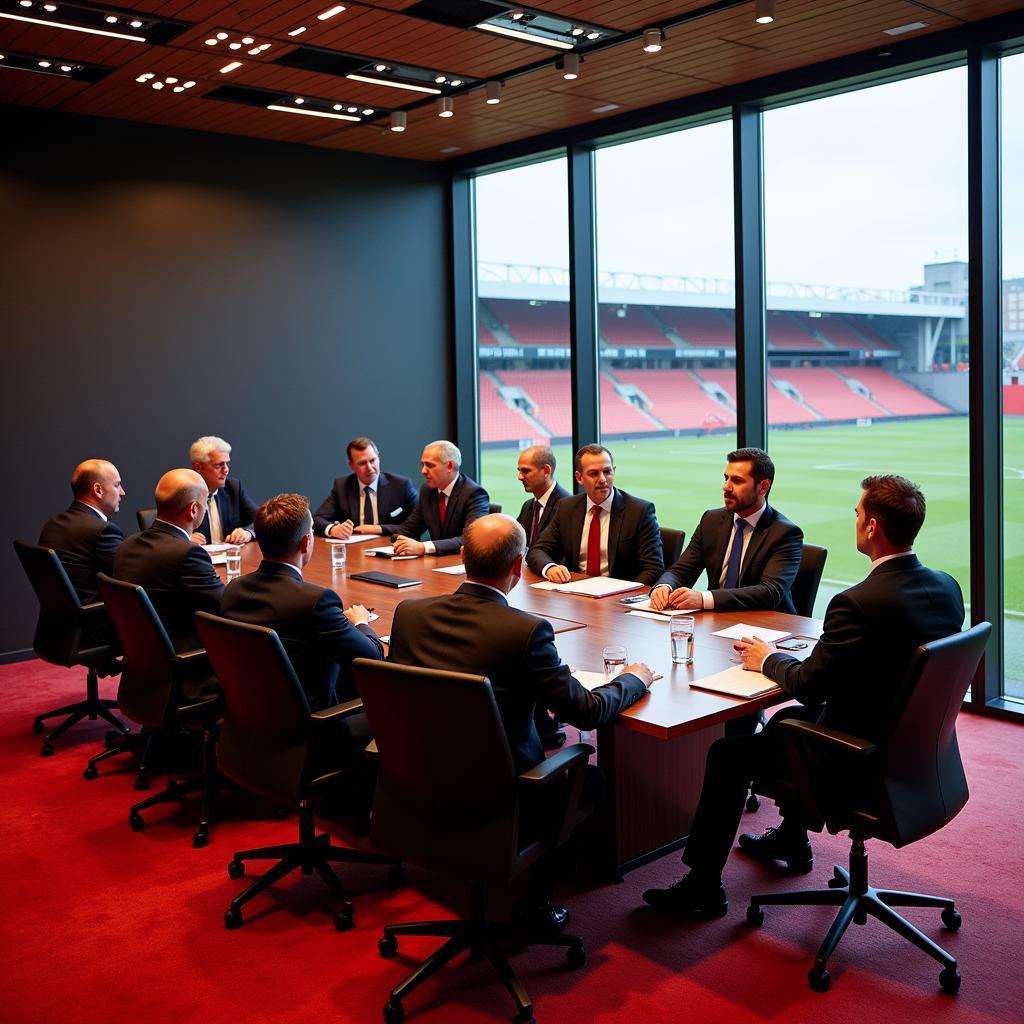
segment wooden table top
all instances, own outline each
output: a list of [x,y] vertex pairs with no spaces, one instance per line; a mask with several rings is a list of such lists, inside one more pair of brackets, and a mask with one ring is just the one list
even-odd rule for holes
[[[822,621],[776,612],[723,613],[709,612],[695,614],[694,664],[690,667],[671,664],[667,620],[663,622],[628,613],[617,597],[598,599],[534,589],[529,584],[541,579],[525,568],[523,578],[509,596],[509,604],[550,619],[556,630],[556,645],[563,660],[575,669],[603,671],[602,648],[611,642],[626,645],[629,661],[642,661],[665,677],[654,682],[650,693],[620,715],[621,725],[663,739],[669,739],[785,701],[781,693],[747,700],[691,689],[688,683],[730,667],[738,661],[729,639],[712,635],[715,631],[739,622],[814,637],[821,636]],[[372,624],[379,635],[389,635],[395,607],[404,600],[452,593],[466,577],[433,571],[460,563],[459,555],[396,560],[367,555],[366,549],[385,545],[383,538],[375,537],[364,543],[347,545],[347,567],[339,571],[331,570],[329,544],[318,536],[311,562],[304,570],[306,580],[338,591],[346,607],[356,602],[373,608],[380,618]],[[420,585],[398,589],[351,579],[352,573],[374,570],[423,581]],[[251,572],[258,566],[261,556],[256,542],[243,547],[242,572]],[[637,595],[645,589],[638,584]]]

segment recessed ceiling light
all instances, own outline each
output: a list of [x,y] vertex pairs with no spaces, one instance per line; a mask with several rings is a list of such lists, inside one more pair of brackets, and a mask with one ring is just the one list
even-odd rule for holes
[[[129,22],[131,28],[139,29],[143,27],[143,22],[137,19],[135,19]],[[52,10],[56,10],[56,7],[49,6],[43,9]]]
[[118,20],[117,16],[113,15],[107,15],[104,20],[109,24],[117,24]]
[[241,41],[243,45],[252,45],[255,43],[255,39],[251,36],[243,37]]
[[145,37],[107,30],[88,27],[46,19],[37,18],[0,11],[0,18],[52,28],[68,30],[94,35],[143,43],[148,42]]
[[226,41],[229,37],[229,33],[221,31],[216,34],[216,38],[221,41]]
[[450,83],[449,83],[452,88],[457,88],[463,84],[461,79],[457,78],[456,79],[452,79]]
[[229,44],[229,49],[236,50],[241,49],[242,45],[241,43],[236,41]]
[[298,108],[274,104],[269,104],[266,109],[286,113],[317,117],[342,120],[350,122],[358,122],[360,118],[350,116],[346,114],[333,113],[329,111],[321,111],[310,109],[296,109]]
[[286,33],[291,37],[297,36],[305,32],[306,30],[305,26],[301,26]]
[[49,61],[42,60],[38,61],[38,66],[42,68],[48,68],[52,65]]
[[213,46],[217,45],[217,39],[213,38],[208,38],[204,41],[206,45]]
[[370,116],[374,114],[374,108],[364,108],[361,112],[363,116]]
[[300,105],[304,104],[305,100],[301,97],[295,97],[293,101],[296,104]]
[[433,95],[440,94],[440,89],[430,86],[423,86],[364,75],[350,73],[346,77],[351,80],[405,90]]
[[242,62],[236,61],[231,62],[220,69],[220,73],[225,74],[229,73],[233,71],[242,66]]
[[441,149],[439,152],[443,154],[447,154],[461,151],[461,147],[457,146],[449,146]]
[[595,30],[592,30],[587,33],[586,38],[592,41],[600,38],[601,33]]
[[596,108],[592,108],[592,112],[597,113],[606,113],[620,108],[620,105],[613,103],[608,103]]
[[517,29],[507,27],[485,22],[481,22],[474,26],[478,29],[501,35],[521,41],[528,42],[565,50],[570,50],[574,47],[572,42],[551,38]]
[[571,31],[572,36],[576,37],[580,36],[584,34],[585,30],[584,28],[578,26],[574,26]]
[[928,23],[917,21],[916,22],[908,23],[891,28],[883,30],[885,34],[892,36],[898,36],[908,32],[919,30],[928,27]]
[[328,9],[317,15],[317,20],[325,21],[346,10],[346,8],[342,5],[337,5]]

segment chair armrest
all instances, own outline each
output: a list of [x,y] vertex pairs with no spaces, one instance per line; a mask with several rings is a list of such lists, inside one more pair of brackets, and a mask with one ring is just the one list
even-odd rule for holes
[[83,616],[94,617],[105,612],[105,605],[103,601],[96,601],[85,604],[81,606],[81,612]]
[[310,714],[310,721],[314,723],[323,723],[346,718],[363,710],[363,705],[361,699],[355,699],[350,701],[338,704],[332,706]]
[[209,710],[219,705],[221,699],[219,695],[214,694],[197,701],[191,703],[178,706],[176,710],[180,716],[186,717],[204,710]]
[[202,666],[203,660],[209,665],[209,660],[205,648],[198,648],[178,653],[174,655],[174,664],[180,668],[189,669]]
[[518,780],[525,787],[530,789],[542,787],[565,771],[574,767],[579,763],[585,764],[594,752],[594,748],[588,744],[580,743],[560,749],[557,753],[535,765],[532,769],[519,775]]
[[798,720],[786,720],[781,723],[782,730],[797,735],[802,739],[836,750],[861,756],[865,756],[876,752],[878,746],[874,743],[828,727]]
[[364,757],[368,760],[374,762],[379,761],[379,752],[375,738],[371,740],[364,749]]

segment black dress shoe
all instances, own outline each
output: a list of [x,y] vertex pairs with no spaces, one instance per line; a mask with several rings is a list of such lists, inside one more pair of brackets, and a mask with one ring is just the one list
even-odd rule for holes
[[721,882],[713,883],[694,882],[692,872],[665,889],[652,888],[645,891],[642,896],[645,903],[657,909],[682,914],[691,914],[709,917],[721,917],[728,911],[728,901],[725,889]]
[[557,731],[541,735],[541,739],[544,750],[548,751],[561,748],[566,743],[566,732],[559,730]]
[[515,912],[512,922],[514,926],[524,929],[556,933],[563,933],[569,925],[570,915],[569,909],[562,905],[547,902],[539,904],[521,908]]
[[812,848],[805,836],[794,839],[778,828],[768,828],[763,835],[744,833],[739,836],[738,845],[748,856],[763,863],[782,861],[786,864],[787,870],[793,873],[807,873],[812,870],[814,861]]

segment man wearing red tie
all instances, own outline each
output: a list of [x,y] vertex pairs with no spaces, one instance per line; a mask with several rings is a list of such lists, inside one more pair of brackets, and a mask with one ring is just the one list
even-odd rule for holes
[[605,576],[652,585],[664,570],[662,542],[653,504],[614,488],[615,469],[610,451],[601,445],[591,444],[580,449],[574,461],[576,479],[585,491],[559,501],[551,522],[536,539],[528,554],[528,564],[533,571],[552,582],[568,582],[573,572]]
[[570,496],[569,492],[555,481],[556,458],[551,448],[542,444],[522,450],[518,462],[518,477],[529,497],[523,504],[517,519],[526,534],[528,548],[532,546],[552,520],[558,502]]

